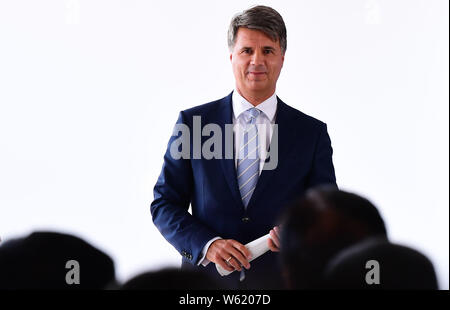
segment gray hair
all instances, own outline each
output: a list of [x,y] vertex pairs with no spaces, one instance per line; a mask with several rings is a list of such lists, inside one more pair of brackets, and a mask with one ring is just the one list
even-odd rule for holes
[[273,40],[277,41],[278,39],[283,55],[286,51],[287,47],[287,31],[282,16],[275,10],[267,6],[256,6],[237,14],[232,19],[228,31],[228,46],[231,52],[234,47],[236,41],[236,37],[239,27],[242,27],[255,30],[259,30],[263,32]]

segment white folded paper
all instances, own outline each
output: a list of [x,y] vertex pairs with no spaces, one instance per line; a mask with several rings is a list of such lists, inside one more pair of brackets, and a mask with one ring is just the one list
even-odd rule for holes
[[[251,259],[248,261],[250,262],[269,251],[268,242],[269,237],[270,239],[270,234],[267,234],[245,245],[247,247],[251,254]],[[228,271],[222,268],[220,265],[216,264],[216,268],[218,272],[221,276],[226,276],[230,274],[234,271]]]

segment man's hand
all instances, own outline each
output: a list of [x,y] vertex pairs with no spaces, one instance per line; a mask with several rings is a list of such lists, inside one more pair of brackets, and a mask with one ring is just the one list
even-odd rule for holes
[[250,251],[242,244],[235,240],[229,239],[220,239],[215,241],[210,245],[206,254],[206,258],[210,261],[220,265],[224,269],[228,271],[232,271],[236,270],[241,271],[243,265],[246,269],[250,269],[250,265],[248,261],[251,256]]
[[270,230],[270,237],[268,240],[268,245],[270,250],[274,252],[279,252],[280,250],[280,230],[278,226],[277,226]]

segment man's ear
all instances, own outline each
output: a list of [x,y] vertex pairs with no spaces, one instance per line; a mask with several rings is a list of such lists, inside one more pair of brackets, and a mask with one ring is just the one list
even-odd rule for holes
[[230,53],[230,62],[232,62],[232,53]]

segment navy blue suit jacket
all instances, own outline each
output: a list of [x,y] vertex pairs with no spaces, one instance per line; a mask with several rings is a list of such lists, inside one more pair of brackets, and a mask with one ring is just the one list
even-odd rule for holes
[[[335,174],[332,159],[332,148],[326,124],[303,113],[289,106],[278,98],[275,122],[278,126],[278,166],[272,170],[263,170],[247,207],[244,208],[238,188],[236,171],[234,159],[193,159],[192,144],[190,151],[191,159],[175,159],[171,156],[170,149],[171,144],[179,135],[170,138],[161,173],[154,188],[154,199],[150,208],[154,223],[162,234],[182,255],[182,268],[201,268],[215,277],[220,278],[212,262],[206,267],[196,265],[201,257],[201,251],[208,241],[217,236],[227,239],[233,239],[245,244],[267,233],[275,226],[285,207],[309,188],[323,184],[336,184]],[[225,134],[225,124],[232,124],[232,92],[227,97],[180,112],[177,123],[187,125],[191,133],[190,141],[192,142],[193,116],[201,116],[202,125],[213,123],[219,125]],[[281,278],[278,259],[278,253],[270,252],[251,262],[251,268],[246,273],[245,284],[247,288],[281,288]],[[235,272],[221,279],[222,283],[229,288],[239,288],[239,272]],[[202,137],[202,145],[210,137]],[[188,211],[189,205],[193,206],[191,215]]]

